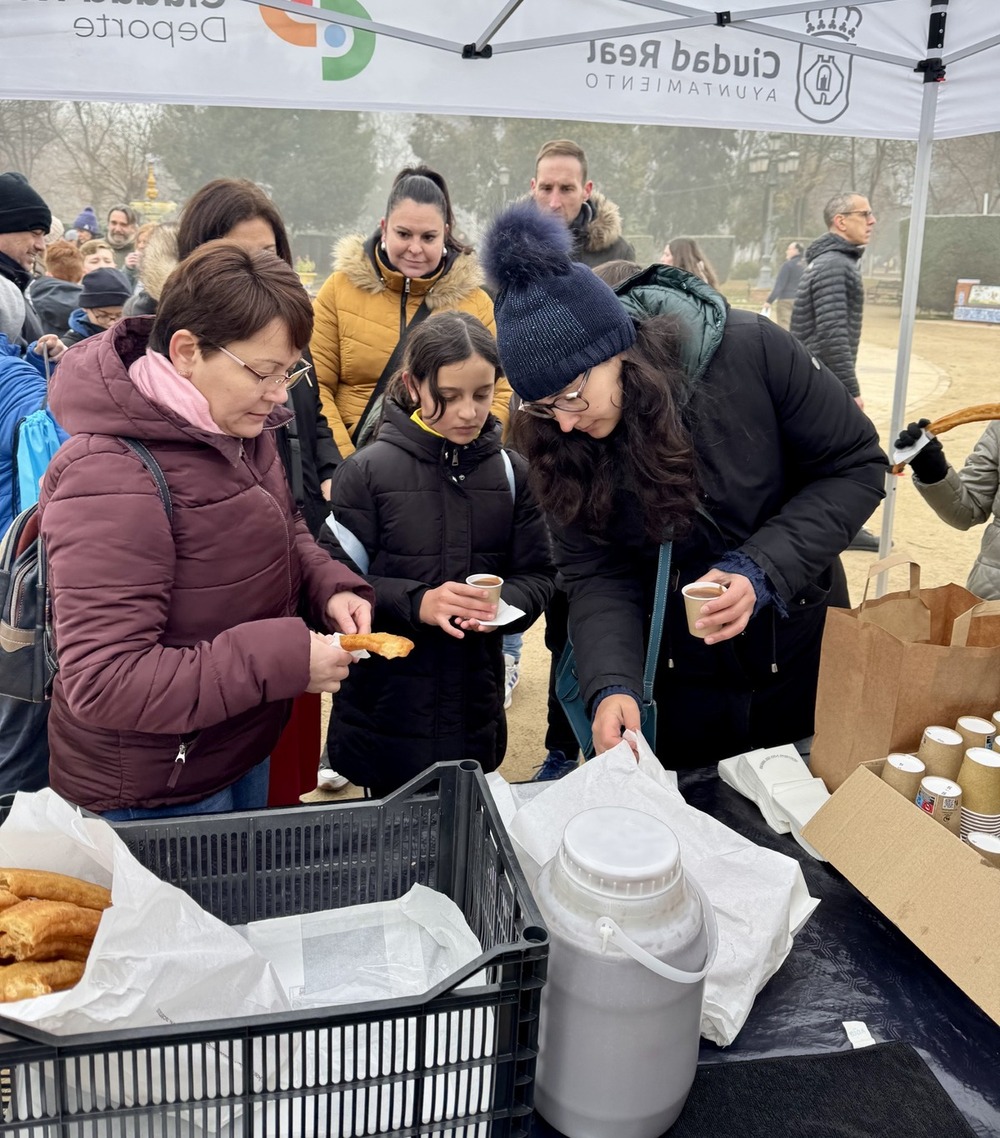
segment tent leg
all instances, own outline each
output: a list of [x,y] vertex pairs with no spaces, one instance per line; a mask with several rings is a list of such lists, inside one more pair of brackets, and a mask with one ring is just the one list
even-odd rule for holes
[[[904,425],[906,410],[906,396],[914,330],[931,167],[934,128],[940,83],[929,82],[924,84],[907,249],[905,277],[901,303],[901,316],[895,381],[890,426],[890,435],[885,449],[889,450]],[[895,496],[899,481],[899,476],[886,473],[886,489],[879,546],[879,558],[887,556],[890,550],[895,510]],[[887,577],[884,573],[879,575],[876,584],[876,595],[881,596],[885,591]]]

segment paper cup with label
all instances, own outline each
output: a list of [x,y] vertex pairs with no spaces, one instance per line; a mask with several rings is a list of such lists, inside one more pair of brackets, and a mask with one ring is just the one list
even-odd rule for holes
[[956,729],[962,737],[965,750],[972,748],[992,748],[996,728],[992,721],[976,716],[969,715],[959,717],[956,723]]
[[961,820],[962,789],[957,783],[944,778],[933,776],[925,776],[921,782],[915,801],[918,807],[928,813],[957,836],[960,832]]
[[961,735],[957,731],[947,727],[935,725],[925,727],[917,755],[924,762],[927,774],[955,780],[966,748]]
[[489,595],[489,604],[499,605],[502,587],[504,582],[502,578],[494,574],[479,573],[468,576],[465,581],[467,585],[486,590]]
[[913,754],[894,753],[888,756],[882,771],[882,779],[910,801],[914,801],[922,779],[926,772],[925,764]]
[[708,629],[696,629],[695,622],[702,617],[701,609],[709,601],[716,599],[725,593],[727,587],[719,582],[705,581],[699,581],[684,586],[681,591],[684,599],[689,631],[692,635],[698,638],[704,638],[710,634]]
[[959,771],[958,780],[963,790],[963,804],[967,810],[983,815],[1000,815],[1000,753],[987,748],[971,747],[966,752]]

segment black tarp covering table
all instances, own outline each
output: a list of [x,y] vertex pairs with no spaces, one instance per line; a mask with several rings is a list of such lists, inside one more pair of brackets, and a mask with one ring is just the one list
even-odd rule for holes
[[[786,961],[757,997],[746,1024],[728,1049],[702,1041],[701,1065],[796,1054],[821,1054],[850,1049],[842,1021],[864,1021],[876,1042],[903,1041],[915,1047],[980,1138],[1000,1138],[1000,1028],[832,867],[809,857],[790,836],[777,835],[767,827],[757,807],[718,779],[715,767],[681,773],[680,786],[686,800],[757,843],[798,859],[811,894],[822,901],[799,934]],[[553,1138],[558,1134],[536,1115],[532,1138]]]

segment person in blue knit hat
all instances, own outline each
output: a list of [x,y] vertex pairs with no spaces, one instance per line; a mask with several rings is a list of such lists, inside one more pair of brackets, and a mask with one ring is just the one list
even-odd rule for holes
[[[600,267],[626,276],[615,289],[572,258],[566,226],[521,203],[497,217],[484,242],[483,263],[494,287],[497,336],[504,372],[523,403],[512,424],[514,445],[529,461],[530,481],[554,536],[556,562],[569,598],[569,629],[598,754],[618,743],[623,729],[639,730],[643,668],[661,542],[673,541],[664,630],[655,681],[658,759],[668,768],[695,768],[758,747],[801,741],[804,752],[811,736],[823,625],[827,603],[849,603],[838,556],[883,495],[887,462],[874,429],[836,377],[785,331],[759,315],[735,310],[702,279],[664,264]],[[689,633],[680,587],[698,581],[720,582],[727,591],[703,605],[697,623],[702,639]]]
[[81,212],[74,221],[72,226],[77,232],[77,240],[81,244],[100,235],[99,225],[93,207],[88,205]]

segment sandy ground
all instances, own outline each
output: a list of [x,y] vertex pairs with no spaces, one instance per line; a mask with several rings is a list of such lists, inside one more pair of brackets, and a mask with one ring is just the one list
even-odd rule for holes
[[[959,408],[997,399],[997,380],[993,368],[1000,345],[1000,328],[939,320],[917,321],[907,389],[907,420],[926,416],[932,419]],[[906,475],[893,479],[895,497],[894,552],[908,552],[921,566],[921,583],[926,586],[964,582],[981,540],[981,531],[958,532],[942,523],[922,501]],[[525,636],[520,682],[508,713],[509,747],[501,772],[510,782],[528,779],[544,757],[548,660],[543,641],[543,627],[540,621]],[[858,369],[867,411],[886,446],[892,405],[899,330],[899,312],[897,308],[870,305],[866,308]],[[985,427],[980,423],[954,430],[942,439],[947,456],[959,468]],[[859,604],[875,554],[848,552],[843,555],[854,603]],[[905,568],[890,577],[890,589],[904,587]],[[316,797],[338,799],[358,793],[353,787],[332,796],[317,792]],[[882,507],[868,525],[877,533],[881,531]]]

